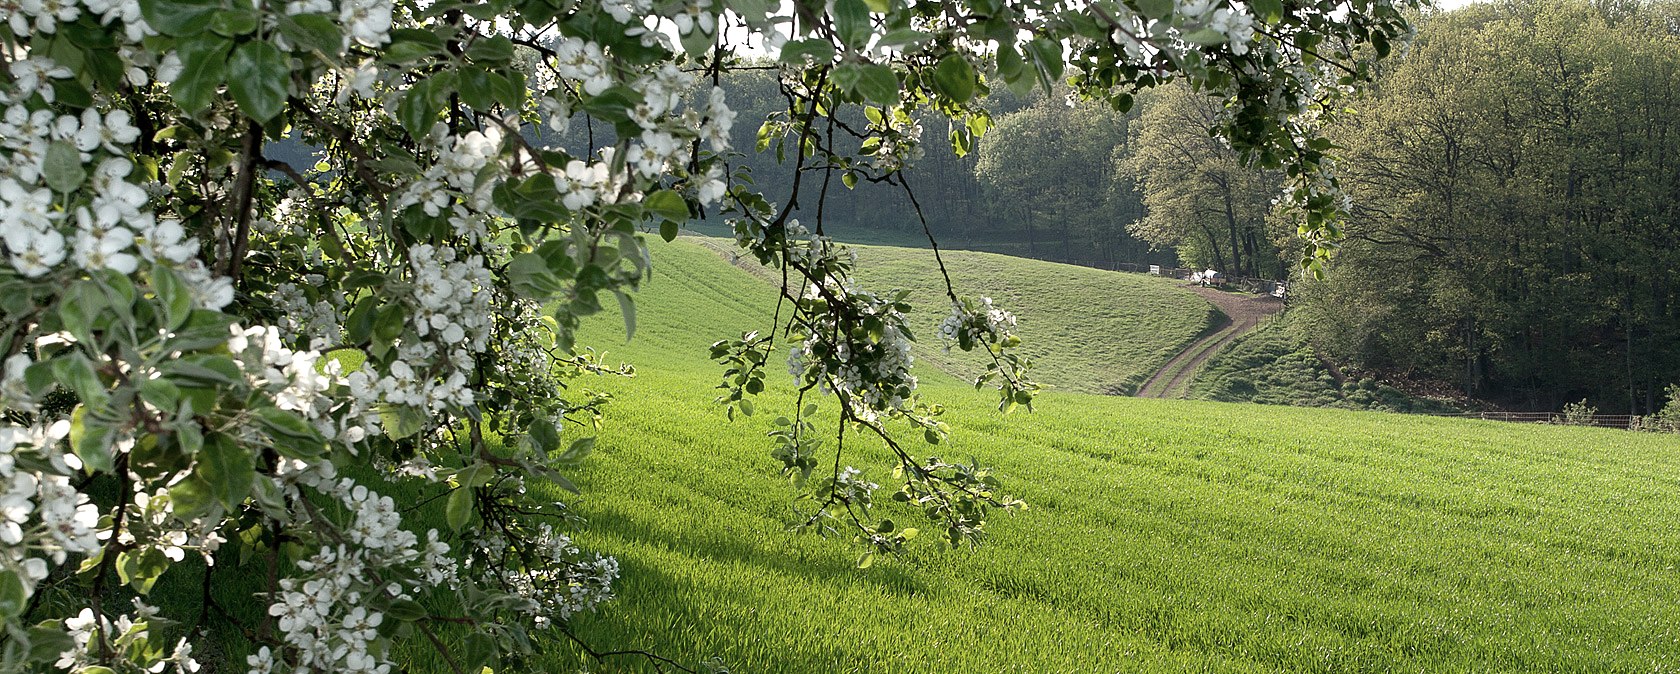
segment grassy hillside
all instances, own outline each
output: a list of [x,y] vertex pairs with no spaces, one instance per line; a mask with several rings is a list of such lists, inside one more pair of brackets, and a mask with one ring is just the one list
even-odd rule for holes
[[[1214,309],[1208,302],[1164,279],[971,251],[944,251],[943,258],[959,295],[989,296],[1019,317],[1025,353],[1035,359],[1035,378],[1060,390],[1090,393],[1128,393],[1197,336],[1212,321]],[[930,249],[858,245],[860,282],[875,290],[912,289],[911,300],[920,313],[911,326],[925,343],[917,358],[965,379],[979,373],[984,365],[969,354],[946,354],[939,344],[937,326],[950,309],[944,283]],[[658,273],[698,273],[682,256]],[[734,244],[714,239],[700,241],[729,257]],[[691,255],[684,246],[673,246],[677,256]]]
[[1390,385],[1367,378],[1338,382],[1327,365],[1319,358],[1298,325],[1286,314],[1269,321],[1256,331],[1239,339],[1228,348],[1214,356],[1191,384],[1189,397],[1204,400],[1282,405],[1331,407],[1412,413],[1449,412],[1455,409],[1449,403],[1410,395]]
[[[705,359],[704,345],[730,326],[762,325],[773,305],[754,280],[694,247],[664,246],[655,251],[661,274],[642,297],[638,337],[617,351],[639,364],[639,377],[590,382],[619,395],[595,456],[577,477],[586,494],[574,507],[592,522],[579,543],[619,556],[624,572],[619,599],[574,625],[584,639],[618,648],[645,648],[692,663],[715,655],[734,672],[1392,672],[1670,671],[1680,667],[1680,546],[1680,457],[1670,437],[1585,428],[1541,427],[1343,411],[1049,393],[1037,413],[998,417],[988,396],[930,371],[926,391],[949,405],[954,434],[944,451],[997,465],[1013,491],[1034,507],[996,519],[991,543],[976,550],[942,550],[929,543],[865,571],[851,568],[858,551],[848,542],[790,533],[792,489],[774,472],[765,439],[770,413],[729,423],[710,401],[718,373]],[[847,460],[885,483],[885,455],[861,446]],[[596,344],[622,342],[621,326],[606,316],[587,333]],[[557,640],[550,671],[576,671],[584,666]],[[780,377],[759,408],[772,411],[789,400]],[[627,658],[588,671],[652,671]]]

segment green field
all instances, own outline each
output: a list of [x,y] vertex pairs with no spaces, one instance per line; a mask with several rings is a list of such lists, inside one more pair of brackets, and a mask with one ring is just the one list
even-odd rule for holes
[[[858,551],[850,542],[789,533],[794,494],[768,457],[769,412],[730,423],[710,400],[720,372],[704,358],[707,342],[766,324],[773,300],[764,285],[704,249],[656,245],[657,276],[641,297],[637,338],[613,351],[638,365],[638,377],[587,382],[618,395],[595,455],[576,477],[585,494],[573,507],[591,521],[579,543],[618,556],[624,570],[619,599],[574,622],[580,636],[605,647],[648,649],[692,664],[716,656],[734,672],[1387,672],[1680,671],[1680,449],[1673,437],[1588,428],[1530,426],[1362,412],[1050,393],[1034,414],[996,415],[991,397],[931,370],[922,374],[926,393],[948,404],[954,436],[940,451],[997,465],[1012,492],[1033,504],[1030,510],[996,517],[990,542],[979,549],[944,550],[928,541],[864,571],[852,568]],[[569,646],[556,641],[548,671],[652,671],[635,659],[581,664]],[[876,447],[858,446],[846,459],[885,483],[886,456]],[[622,327],[608,315],[587,330],[591,344],[623,344]],[[758,408],[773,411],[790,400],[780,376]]]
[[[1152,373],[1194,339],[1212,322],[1215,311],[1211,304],[1167,279],[970,251],[946,251],[941,254],[959,295],[991,297],[1003,308],[1017,314],[1025,353],[1034,359],[1034,378],[1059,390],[1089,393],[1131,393]],[[966,380],[983,370],[983,363],[958,351],[947,355],[938,340],[937,326],[950,309],[945,287],[931,249],[866,245],[856,247],[859,259],[858,279],[865,288],[881,291],[900,288],[912,290],[910,299],[920,313],[911,326],[925,342],[916,358]],[[695,247],[679,245],[658,251],[670,259],[656,258],[656,285],[668,274],[713,286],[731,282],[715,278],[718,269],[695,258]],[[729,258],[733,241],[696,238],[696,242]],[[768,320],[742,318],[758,328]],[[644,301],[660,303],[663,298],[649,296]],[[731,336],[720,330],[713,337]]]

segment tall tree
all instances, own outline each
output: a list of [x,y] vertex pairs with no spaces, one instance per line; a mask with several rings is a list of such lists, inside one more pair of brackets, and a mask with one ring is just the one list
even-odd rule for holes
[[1267,225],[1272,202],[1282,186],[1277,173],[1255,168],[1215,132],[1225,112],[1220,101],[1184,86],[1167,86],[1140,98],[1141,115],[1133,126],[1125,151],[1116,158],[1117,174],[1136,182],[1147,211],[1129,227],[1134,235],[1157,246],[1172,246],[1186,263],[1252,277],[1281,277],[1287,267]]

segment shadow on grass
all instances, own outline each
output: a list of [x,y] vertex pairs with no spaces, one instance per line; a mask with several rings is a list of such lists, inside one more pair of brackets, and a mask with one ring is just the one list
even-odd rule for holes
[[[872,586],[888,594],[904,596],[925,595],[932,592],[927,584],[894,564],[859,570],[841,551],[826,552],[804,555],[757,546],[741,538],[707,534],[681,540],[679,544],[639,519],[616,512],[598,512],[590,515],[588,527],[593,533],[630,543],[650,546],[689,556],[697,560],[725,564],[735,564],[797,578],[816,583],[857,583]],[[813,534],[786,531],[779,534],[790,537],[809,536]]]

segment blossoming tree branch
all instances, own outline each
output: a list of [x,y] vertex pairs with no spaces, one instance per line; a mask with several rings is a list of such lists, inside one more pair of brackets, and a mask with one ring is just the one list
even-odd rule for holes
[[[1133,92],[1179,77],[1226,104],[1219,135],[1256,165],[1287,171],[1289,203],[1316,261],[1333,246],[1343,202],[1318,124],[1409,34],[1404,8],[1385,0],[840,0],[776,4],[759,0],[289,0],[13,0],[0,3],[0,360],[0,671],[195,671],[194,639],[218,630],[250,640],[249,671],[389,672],[396,639],[432,646],[453,672],[502,669],[569,637],[568,620],[612,597],[617,562],[573,546],[566,510],[526,489],[536,480],[572,488],[565,471],[589,454],[603,399],[571,384],[580,373],[619,373],[575,343],[580,320],[616,301],[633,333],[635,292],[653,264],[644,236],[670,237],[702,212],[729,218],[741,248],[784,278],[775,325],[712,346],[725,371],[721,403],[750,416],[776,349],[783,349],[801,399],[772,435],[772,455],[818,506],[803,525],[856,538],[865,556],[899,550],[918,532],[868,515],[875,485],[844,463],[846,432],[881,437],[896,457],[894,498],[916,505],[947,545],[979,541],[989,512],[1016,505],[986,468],[932,458],[947,431],[912,373],[906,296],[861,287],[849,252],[789,214],[830,194],[830,183],[886,182],[909,191],[926,124],[965,153],[990,124],[979,98],[995,86],[1025,91],[1067,79],[1078,95],[1129,108]],[[991,364],[976,385],[996,387],[1001,410],[1030,405],[1035,392],[1006,311],[950,285],[941,338]],[[731,127],[761,123],[758,152],[776,146],[795,176],[793,193],[777,204],[732,172]],[[737,120],[718,81],[739,67],[778,69],[786,108],[767,119]],[[572,151],[533,143],[530,128],[562,128],[579,116],[614,129],[612,144]],[[263,579],[254,621],[216,602],[209,588],[221,574]],[[204,585],[203,601],[186,607],[147,603],[154,584],[174,574]],[[321,162],[306,172],[263,156],[263,147],[285,138],[322,147]],[[418,508],[441,509],[444,531],[415,526]],[[385,493],[398,486],[425,499],[401,504]],[[629,654],[686,670],[655,653]]]

